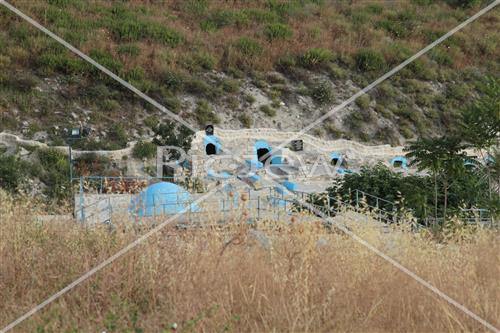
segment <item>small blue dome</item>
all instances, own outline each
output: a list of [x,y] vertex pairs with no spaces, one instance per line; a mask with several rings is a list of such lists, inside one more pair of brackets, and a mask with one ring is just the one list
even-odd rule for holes
[[173,214],[190,211],[195,212],[199,211],[197,205],[192,203],[192,197],[185,189],[173,183],[167,182],[159,182],[149,186],[135,197],[131,200],[130,211],[140,217],[167,214]]

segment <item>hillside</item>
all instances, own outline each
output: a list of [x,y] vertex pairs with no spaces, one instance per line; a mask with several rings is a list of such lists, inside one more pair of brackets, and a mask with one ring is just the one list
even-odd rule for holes
[[[49,0],[45,1],[10,1],[18,8],[197,127],[216,122],[222,128],[271,127],[286,130],[298,130],[324,112],[466,19],[489,2],[476,0],[429,0],[360,2],[311,0],[227,1],[187,0],[153,1],[122,1]],[[116,149],[125,145],[127,141],[150,134],[149,128],[163,117],[153,108],[2,7],[0,11],[0,131],[8,131],[55,144],[61,144],[62,128],[83,123],[94,128],[93,141],[88,143],[90,148]],[[318,128],[311,134],[328,138],[347,138],[365,142],[398,144],[415,137],[442,133],[455,127],[460,108],[478,94],[477,87],[486,75],[498,76],[500,72],[500,11],[495,9],[463,30]]]

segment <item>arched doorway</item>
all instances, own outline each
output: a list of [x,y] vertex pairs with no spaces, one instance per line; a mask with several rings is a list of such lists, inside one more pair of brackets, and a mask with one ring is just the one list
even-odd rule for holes
[[213,143],[209,143],[205,146],[206,154],[207,155],[216,155],[216,147]]
[[265,164],[268,159],[270,158],[270,153],[269,155],[270,150],[266,148],[260,148],[256,150],[258,151],[257,152],[258,160],[264,164]]
[[267,141],[263,140],[257,140],[255,144],[255,152],[257,156],[257,160],[265,165],[268,159],[270,160],[272,157],[270,153],[271,153],[271,148]]

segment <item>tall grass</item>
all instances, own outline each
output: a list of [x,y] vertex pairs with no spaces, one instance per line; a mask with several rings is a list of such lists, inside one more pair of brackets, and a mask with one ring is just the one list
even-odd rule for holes
[[[292,219],[292,223],[263,223],[253,227],[238,223],[226,228],[180,230],[170,227],[159,233],[20,325],[16,331],[49,331],[168,332],[173,323],[177,323],[179,331],[257,331],[355,331],[359,332],[402,331],[485,331],[483,327],[345,235],[329,232],[314,222],[300,224]],[[35,221],[34,214],[42,214],[25,201],[15,202],[1,192],[0,203],[0,319],[0,326],[5,325],[138,237],[146,228],[123,221],[112,230],[103,227],[85,228],[68,221],[58,220],[42,223]],[[439,244],[424,235],[409,233],[403,228],[384,233],[368,224],[351,223],[348,217],[344,222],[356,233],[393,257],[494,325],[500,325],[500,287],[498,280],[500,266],[498,233],[482,230]],[[245,222],[246,213],[234,215],[234,222]]]

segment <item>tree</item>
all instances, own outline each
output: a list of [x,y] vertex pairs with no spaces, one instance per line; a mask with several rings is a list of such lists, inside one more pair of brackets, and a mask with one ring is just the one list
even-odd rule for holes
[[[177,147],[183,149],[186,153],[190,150],[193,134],[190,129],[184,126],[177,126],[174,122],[166,121],[153,127],[152,129],[156,137],[153,139],[153,143],[159,146],[172,146]],[[172,149],[171,152],[171,158],[176,159],[180,158],[181,156],[180,152]]]
[[[479,90],[482,96],[467,107],[462,113],[460,130],[460,134],[464,141],[479,151],[482,158],[488,163],[489,158],[493,155],[492,148],[499,146],[500,120],[500,78],[495,78],[489,77],[479,86]],[[488,180],[490,200],[491,198],[491,167],[486,165],[485,169]],[[483,151],[487,151],[488,157],[484,156]]]
[[461,139],[457,137],[444,137],[434,138],[420,139],[408,145],[404,150],[408,152],[406,156],[411,160],[410,165],[415,165],[419,171],[427,170],[431,173],[434,183],[434,196],[435,216],[437,219],[438,211],[438,180],[441,180],[444,194],[444,208],[443,215],[446,219],[448,200],[448,191],[452,180],[462,172],[464,168],[463,164],[466,156],[463,150],[466,147],[461,143]]

